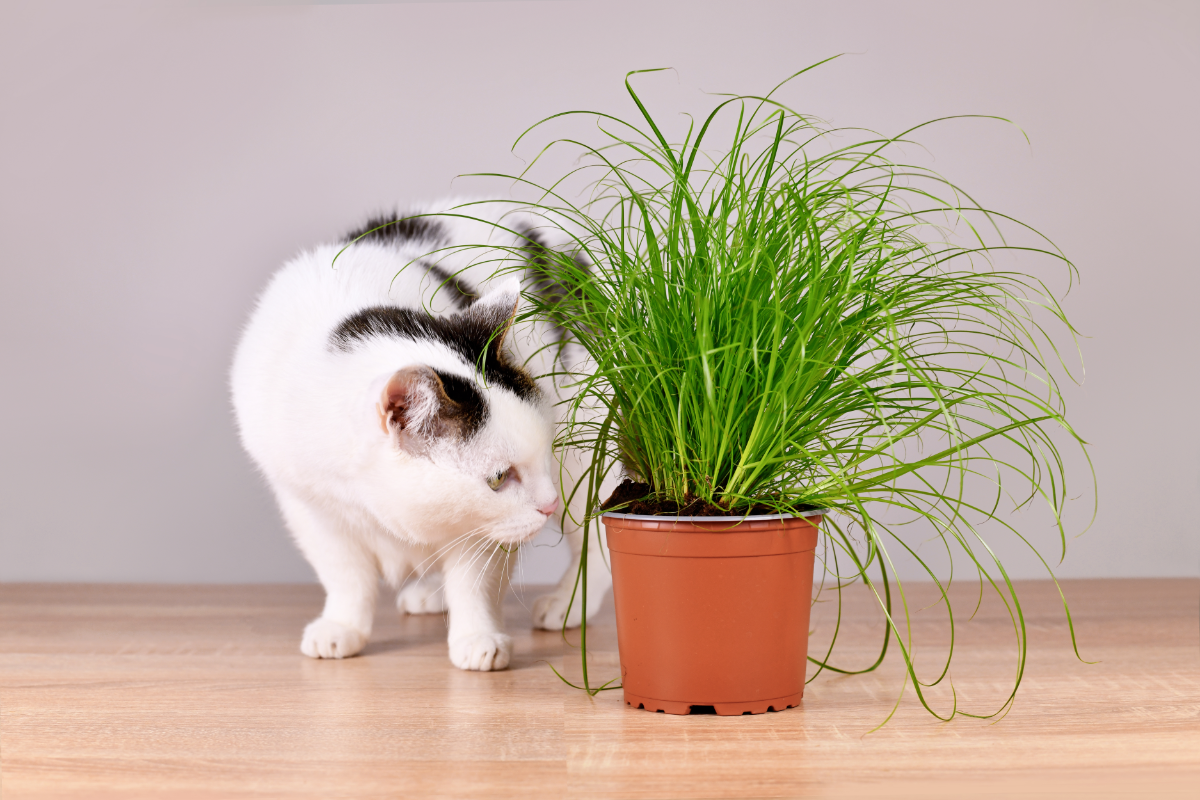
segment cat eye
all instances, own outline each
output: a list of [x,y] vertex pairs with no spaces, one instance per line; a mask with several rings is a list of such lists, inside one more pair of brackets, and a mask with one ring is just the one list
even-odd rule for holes
[[498,490],[506,482],[510,476],[511,468],[502,470],[488,477],[487,482],[489,487],[494,491]]

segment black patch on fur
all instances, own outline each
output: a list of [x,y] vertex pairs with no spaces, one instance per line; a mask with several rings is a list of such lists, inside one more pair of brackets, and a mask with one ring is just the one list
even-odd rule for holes
[[360,341],[373,337],[391,337],[418,340],[425,339],[442,343],[479,371],[482,363],[482,375],[488,384],[504,387],[526,401],[538,399],[540,392],[532,377],[521,367],[510,362],[498,337],[492,338],[495,331],[509,321],[508,309],[496,309],[493,314],[481,313],[475,308],[446,317],[433,316],[425,311],[389,306],[379,306],[365,309],[343,320],[331,334],[331,346],[347,353]]
[[[550,249],[536,231],[524,228],[520,233],[525,242],[523,248],[527,255],[528,266],[526,273],[529,289],[555,305],[563,304],[573,299],[566,287],[555,276],[555,262]],[[566,331],[560,324],[562,318],[557,318],[552,325],[552,333],[557,344],[565,343],[569,338]],[[590,264],[577,254],[572,259],[578,268],[586,272],[590,270]]]
[[479,297],[477,293],[469,284],[457,275],[451,273],[437,264],[421,261],[421,265],[440,287],[439,292],[448,294],[450,300],[457,309],[464,310],[470,307]]
[[474,382],[457,375],[434,370],[441,382],[445,395],[452,403],[443,402],[441,406],[441,415],[449,422],[457,426],[463,439],[469,439],[482,427],[489,417],[490,409],[485,399]]
[[412,217],[394,212],[389,215],[382,215],[372,218],[362,227],[345,236],[346,243],[357,241],[387,244],[398,244],[409,241],[418,241],[435,242],[444,241],[446,237],[445,228],[437,221],[429,217]]

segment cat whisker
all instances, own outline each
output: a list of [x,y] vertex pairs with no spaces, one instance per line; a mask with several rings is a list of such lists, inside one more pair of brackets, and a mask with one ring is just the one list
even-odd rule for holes
[[458,556],[454,563],[447,568],[451,569],[470,569],[477,561],[485,551],[490,541],[484,537],[468,544],[468,546],[459,551]]
[[424,569],[421,568],[429,562],[437,558],[445,552],[459,543],[472,537],[480,533],[486,526],[481,525],[464,533],[440,547],[424,559],[414,567],[414,571],[419,572],[419,577],[424,577],[427,572],[437,564],[432,564]]
[[472,589],[477,592],[485,577],[489,577],[488,568],[496,555],[504,550],[498,543],[496,543],[482,568],[478,572]]
[[490,563],[492,557],[499,548],[495,541],[482,540],[474,551],[474,555],[464,568],[469,569],[473,568],[478,561],[484,554],[488,554],[488,561],[485,562],[484,569],[479,572],[481,576],[485,570],[488,563]]

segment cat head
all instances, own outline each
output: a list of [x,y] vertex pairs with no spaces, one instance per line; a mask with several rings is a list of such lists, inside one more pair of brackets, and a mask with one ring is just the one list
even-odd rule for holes
[[361,330],[411,340],[421,362],[404,366],[378,379],[372,389],[378,458],[372,472],[374,511],[390,527],[419,541],[434,543],[472,534],[506,543],[522,542],[540,530],[560,506],[552,449],[553,429],[541,391],[526,371],[511,361],[504,346],[519,299],[519,285],[514,279],[479,299],[459,314],[442,318],[407,309],[369,309],[356,316]]

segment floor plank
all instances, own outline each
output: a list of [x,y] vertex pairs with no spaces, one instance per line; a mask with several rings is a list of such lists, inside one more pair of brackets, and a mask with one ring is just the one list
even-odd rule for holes
[[[961,718],[942,724],[917,707],[910,687],[889,724],[870,734],[890,711],[902,684],[901,662],[894,651],[878,672],[856,676],[821,675],[810,685],[800,709],[748,717],[672,716],[628,709],[616,690],[592,698],[562,685],[548,664],[577,681],[579,661],[557,634],[529,630],[527,606],[535,590],[510,598],[505,610],[516,648],[511,669],[496,674],[464,673],[448,664],[442,617],[404,617],[382,608],[375,637],[362,656],[344,661],[313,661],[298,654],[300,629],[321,607],[321,591],[314,586],[196,586],[0,585],[0,788],[5,798],[98,797],[603,797],[607,798],[830,797],[1198,797],[1200,784],[1200,580],[1065,581],[1086,665],[1073,656],[1058,594],[1044,581],[1018,584],[1028,623],[1030,654],[1017,704],[999,723]],[[959,631],[951,678],[929,691],[930,703],[948,710],[955,694],[961,709],[990,711],[1004,702],[1016,665],[1011,623],[1000,603],[990,601]],[[847,598],[838,657],[847,668],[871,663],[880,640],[881,613],[861,591]],[[948,642],[940,606],[918,612],[913,632],[921,678],[936,675]],[[618,674],[611,608],[589,630],[591,678],[602,681]],[[813,653],[828,641],[835,605],[821,602],[814,615]],[[911,607],[932,603],[926,587],[909,587]]]

